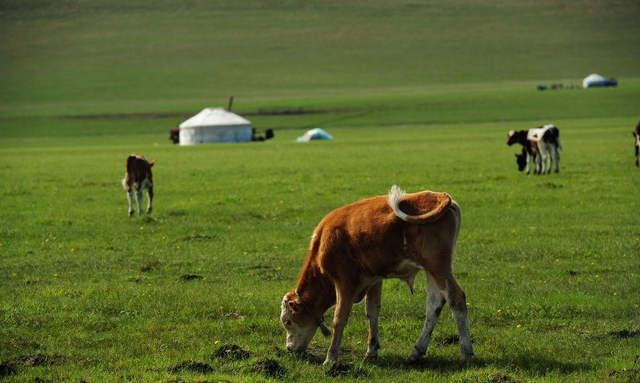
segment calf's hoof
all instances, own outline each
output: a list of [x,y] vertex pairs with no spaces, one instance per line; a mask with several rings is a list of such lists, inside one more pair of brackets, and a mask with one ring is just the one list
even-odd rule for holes
[[133,211],[129,211],[128,214],[128,215],[130,218],[133,217],[134,213]]
[[335,359],[331,359],[327,358],[323,363],[323,366],[329,366],[335,363]]
[[462,367],[466,365],[474,354],[473,353],[467,354],[468,353],[463,353],[460,360],[460,366]]
[[151,214],[152,213],[152,209],[150,208],[146,210],[146,212],[147,214]]
[[424,354],[424,353],[417,351],[419,350],[414,349],[410,355],[406,358],[406,363],[409,364],[413,364],[419,362]]
[[365,359],[376,359],[378,355],[378,354],[377,350],[368,350],[365,355]]

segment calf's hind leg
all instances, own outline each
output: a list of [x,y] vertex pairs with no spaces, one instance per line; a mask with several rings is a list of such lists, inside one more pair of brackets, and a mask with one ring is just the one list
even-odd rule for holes
[[445,298],[437,284],[435,278],[430,275],[428,275],[426,318],[422,332],[412,352],[407,359],[407,362],[411,363],[416,362],[426,353],[433,329],[444,306],[445,302]]
[[427,315],[423,331],[411,354],[407,359],[408,362],[416,362],[426,353],[433,329],[445,302],[449,304],[458,329],[461,347],[461,365],[466,364],[470,357],[474,354],[471,342],[468,317],[465,294],[452,276],[439,280],[429,275],[428,288],[428,296]]
[[138,211],[138,215],[141,215],[142,213],[142,208],[143,192],[142,188],[140,188],[136,190],[137,203]]
[[134,212],[133,205],[133,189],[129,186],[127,189],[126,194],[127,192],[127,198],[129,207],[128,212],[129,217],[133,216]]
[[148,203],[146,212],[149,213],[153,212],[152,211],[153,190],[153,186],[149,186],[147,190],[148,196]]
[[366,314],[369,321],[369,326],[368,349],[365,358],[376,358],[379,347],[380,349],[380,344],[378,322],[381,306],[382,282],[380,282],[370,287],[370,288],[366,296]]
[[446,281],[446,288],[445,297],[452,311],[452,314],[456,323],[460,340],[461,352],[461,363],[462,365],[466,364],[470,357],[474,355],[470,335],[468,314],[467,310],[465,293],[459,286],[452,275]]

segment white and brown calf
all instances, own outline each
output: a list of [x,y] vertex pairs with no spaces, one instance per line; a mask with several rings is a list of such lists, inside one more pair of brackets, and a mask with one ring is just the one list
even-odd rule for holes
[[531,142],[535,155],[536,174],[549,174],[551,171],[551,165],[553,164],[555,173],[559,172],[559,151],[562,147],[559,137],[559,129],[553,125],[549,124],[535,129],[529,129],[527,137]]
[[635,149],[635,153],[636,159],[635,163],[636,167],[640,167],[640,122],[638,122],[637,127],[636,125],[635,131],[632,132],[634,137]]
[[305,351],[318,328],[327,336],[332,333],[324,323],[324,314],[332,306],[336,306],[333,321],[334,331],[325,364],[335,361],[339,355],[341,341],[353,304],[366,299],[365,309],[369,324],[368,349],[365,357],[376,358],[380,345],[378,321],[381,308],[382,282],[390,277],[405,281],[413,292],[414,279],[419,271],[425,271],[428,277],[426,319],[420,336],[408,358],[408,362],[416,362],[426,353],[433,329],[446,302],[450,305],[458,330],[461,346],[461,361],[464,365],[473,354],[465,295],[453,277],[452,260],[461,221],[460,209],[448,194],[427,191],[407,195],[394,185],[388,195],[366,199],[334,210],[319,223],[313,234],[308,255],[295,289],[284,295],[281,307],[281,320],[287,332],[286,347],[291,351]]
[[138,215],[142,215],[142,194],[145,189],[147,190],[148,198],[147,213],[151,213],[152,209],[153,191],[153,186],[152,173],[151,169],[155,163],[155,161],[148,162],[142,155],[133,154],[128,157],[125,165],[126,169],[125,177],[122,181],[122,185],[126,189],[129,208],[128,212],[129,216],[133,216],[134,212],[133,205],[133,193],[135,188],[138,211]]

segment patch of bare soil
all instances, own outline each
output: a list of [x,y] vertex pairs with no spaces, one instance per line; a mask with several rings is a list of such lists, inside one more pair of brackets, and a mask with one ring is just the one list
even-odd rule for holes
[[[196,111],[188,112],[167,112],[145,113],[128,113],[106,114],[69,115],[55,117],[56,119],[65,120],[121,120],[144,119],[157,119],[180,118],[188,118],[194,115]],[[254,115],[267,116],[297,115],[320,114],[330,112],[330,110],[313,110],[301,108],[282,108],[264,109],[262,108],[257,111],[238,112],[245,116],[256,116]]]
[[229,313],[225,315],[227,317],[239,320],[244,320],[245,318],[244,316],[238,313],[234,312],[233,313]]
[[635,383],[640,382],[640,369],[623,369],[620,371],[611,371],[609,374],[609,378],[608,383]]
[[17,373],[17,368],[14,362],[10,361],[6,362],[4,362],[0,363],[0,378],[3,378]]
[[12,375],[17,373],[19,368],[26,367],[51,366],[64,363],[65,359],[63,356],[53,353],[39,353],[34,355],[29,355],[18,357],[8,361],[0,363],[0,378]]
[[135,113],[105,114],[81,115],[70,115],[57,117],[57,119],[68,120],[118,120],[141,119],[152,119],[175,118],[179,117],[184,118],[190,117],[194,114],[191,112],[167,112],[165,113]]
[[253,371],[261,373],[268,377],[279,378],[283,377],[285,373],[285,369],[276,361],[271,359],[266,359],[259,361],[253,365]]
[[50,353],[52,354],[40,354],[25,356],[22,357],[21,360],[26,366],[35,367],[44,365],[48,366],[60,364],[64,362],[64,357],[56,354]]
[[140,268],[140,272],[144,272],[143,273],[147,272],[151,272],[156,270],[160,268],[160,262],[156,261],[152,261],[148,263]]
[[201,373],[205,374],[214,372],[214,370],[211,366],[207,364],[202,362],[192,361],[184,361],[170,368],[169,367],[169,372],[177,373],[183,371],[188,371]]
[[623,329],[625,330],[618,331],[614,331],[610,333],[611,336],[616,337],[623,339],[632,338],[640,336],[640,330],[631,330]]
[[460,339],[458,334],[452,334],[442,339],[441,342],[442,345],[450,345],[459,343]]
[[204,278],[203,276],[192,274],[185,274],[180,277],[181,280],[186,281],[199,280],[203,280]]
[[224,345],[219,348],[213,355],[213,357],[225,359],[234,361],[248,359],[250,356],[250,352],[241,348],[240,346],[233,344],[228,345]]
[[501,373],[499,373],[490,377],[489,383],[494,383],[519,383],[508,376]]
[[349,375],[356,377],[363,376],[365,371],[351,364],[345,364],[335,362],[331,367],[325,374],[329,377],[340,377]]

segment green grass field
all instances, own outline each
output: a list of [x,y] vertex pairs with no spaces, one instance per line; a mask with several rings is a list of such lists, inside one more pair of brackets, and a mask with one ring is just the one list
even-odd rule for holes
[[[640,182],[630,132],[640,119],[640,35],[637,23],[640,10],[635,2],[557,4],[553,2],[358,2],[348,5],[328,0],[313,5],[296,1],[206,3],[73,1],[6,1],[0,2],[0,227],[0,380],[10,382],[234,382],[273,381],[488,382],[637,382],[640,378],[640,224],[637,199]],[[460,368],[455,325],[447,308],[441,316],[426,358],[415,367],[403,363],[421,332],[425,314],[426,277],[419,275],[414,296],[400,280],[385,281],[380,325],[382,346],[377,360],[365,361],[367,323],[362,304],[355,307],[345,333],[341,361],[352,368],[341,377],[331,377],[322,365],[329,342],[317,333],[306,356],[290,354],[284,349],[285,332],[279,321],[281,297],[295,285],[315,225],[331,210],[359,199],[386,193],[394,183],[411,193],[426,189],[449,192],[461,206],[463,219],[454,266],[456,278],[467,294],[475,356],[468,367]],[[179,147],[168,142],[168,130],[205,106],[224,106],[229,95],[236,95],[234,110],[249,117],[258,128],[276,128],[275,140],[257,143]],[[560,173],[542,177],[519,174],[513,155],[519,148],[505,146],[507,130],[533,127],[550,122],[560,127],[562,143]],[[125,193],[120,184],[126,157],[134,152],[156,160],[154,214],[128,219]],[[615,89],[568,89],[594,70],[619,79]],[[328,129],[335,141],[296,144],[295,138],[314,126]],[[215,354],[229,344],[250,352],[247,359],[221,357]],[[564,82],[564,90],[535,92],[537,82]],[[262,115],[259,111],[302,110],[298,115]],[[274,360],[283,370],[274,374],[265,361]]]

